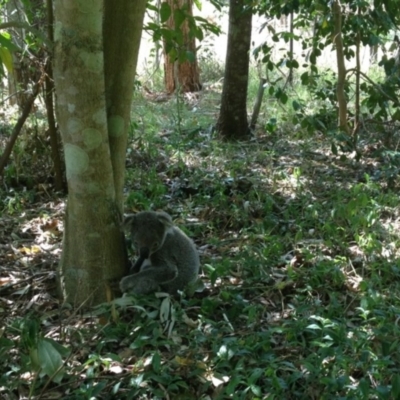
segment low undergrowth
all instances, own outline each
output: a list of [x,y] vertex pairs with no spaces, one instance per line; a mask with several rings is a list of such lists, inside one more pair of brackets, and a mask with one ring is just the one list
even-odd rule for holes
[[400,398],[400,291],[398,179],[395,173],[387,180],[388,162],[384,156],[376,157],[368,140],[361,158],[331,152],[331,143],[322,135],[300,136],[292,131],[257,132],[251,142],[231,144],[221,142],[214,136],[211,125],[215,120],[218,97],[211,92],[206,96],[182,100],[178,112],[174,98],[162,103],[136,98],[127,163],[126,207],[129,212],[147,209],[164,209],[195,241],[201,254],[203,287],[191,297],[170,298],[160,294],[136,298],[126,296],[85,313],[60,306],[55,289],[55,267],[60,256],[63,206],[64,199],[54,198],[44,190],[31,191],[3,189],[1,238],[2,278],[0,289],[0,394],[2,398],[129,399],[394,399]]

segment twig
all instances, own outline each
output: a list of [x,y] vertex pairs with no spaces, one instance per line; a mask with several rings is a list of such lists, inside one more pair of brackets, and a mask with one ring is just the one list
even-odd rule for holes
[[259,86],[256,99],[253,110],[250,126],[251,129],[254,130],[256,125],[260,110],[264,93],[265,89],[265,84],[266,86],[267,81],[266,79],[261,77],[260,79]]

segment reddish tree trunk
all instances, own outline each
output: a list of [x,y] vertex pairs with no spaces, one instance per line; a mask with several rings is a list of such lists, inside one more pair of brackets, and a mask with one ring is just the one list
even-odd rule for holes
[[199,72],[196,56],[196,47],[195,38],[189,36],[189,27],[186,20],[180,27],[175,27],[174,10],[185,8],[187,13],[192,14],[192,8],[193,0],[166,0],[171,7],[172,13],[167,22],[167,26],[174,31],[178,28],[182,31],[183,37],[183,45],[178,49],[178,53],[183,54],[188,52],[192,54],[195,60],[191,61],[187,60],[183,62],[179,62],[176,55],[172,56],[165,51],[166,47],[164,44],[164,57],[165,61],[164,68],[164,75],[166,91],[171,94],[177,89],[177,85],[182,92],[190,92],[199,91],[201,87]]

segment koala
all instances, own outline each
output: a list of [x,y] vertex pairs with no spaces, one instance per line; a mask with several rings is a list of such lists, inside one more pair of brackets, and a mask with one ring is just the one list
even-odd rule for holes
[[145,211],[127,216],[123,223],[124,229],[130,230],[132,241],[139,254],[139,258],[130,269],[130,274],[120,281],[120,288],[122,292],[132,292],[136,294],[147,294],[160,289],[174,295],[178,290],[183,290],[187,285],[197,281],[200,263],[198,253],[194,244],[179,228],[174,225],[170,216],[164,212]]

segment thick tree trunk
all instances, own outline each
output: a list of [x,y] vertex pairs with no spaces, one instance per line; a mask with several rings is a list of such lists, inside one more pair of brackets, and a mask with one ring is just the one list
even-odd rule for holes
[[[124,241],[120,229],[122,202],[122,191],[123,171],[119,163],[114,160],[118,157],[125,161],[126,133],[128,127],[131,98],[124,90],[122,95],[125,105],[118,105],[113,90],[121,90],[118,79],[113,74],[113,67],[107,66],[112,80],[104,78],[103,41],[103,0],[70,0],[66,2],[55,1],[55,57],[54,76],[57,94],[58,118],[63,140],[69,197],[66,210],[63,252],[60,271],[61,283],[65,300],[76,305],[86,303],[86,305],[95,304],[108,300],[110,282],[121,278],[126,272],[126,254]],[[137,39],[130,37],[132,26],[140,32],[144,9],[143,1],[135,1],[136,10],[129,6],[130,0],[119,1],[116,14],[121,16],[120,11],[123,7],[131,13],[125,17],[131,21],[128,25],[120,24],[116,30],[106,34],[121,37],[120,30],[133,41]],[[111,95],[107,103],[110,118],[107,122],[106,96],[107,92]],[[117,26],[106,17],[105,26]],[[123,63],[122,56],[117,52],[112,55]],[[128,67],[119,64],[114,60],[124,73]],[[131,62],[137,58],[124,54]],[[134,61],[130,73],[135,76]],[[111,52],[110,46],[111,39],[105,47]],[[131,78],[127,84],[134,83]],[[116,172],[112,171],[115,164]]]
[[246,105],[247,103],[247,92],[249,68],[249,55],[251,40],[252,10],[245,0],[230,0],[228,40],[224,80],[220,113],[216,128],[222,137],[229,139],[245,139],[249,134],[249,130]]
[[119,212],[123,214],[123,191],[125,168],[126,151],[132,101],[137,63],[142,32],[143,21],[146,4],[146,0],[120,0],[116,2],[112,0],[105,0],[103,35],[104,39],[105,83],[107,105],[107,113],[109,140],[117,204]]
[[201,86],[199,72],[196,56],[196,47],[195,38],[189,36],[189,27],[186,20],[180,27],[176,27],[173,12],[174,9],[179,9],[186,7],[188,13],[192,15],[192,10],[193,0],[167,0],[173,13],[167,22],[167,26],[173,30],[180,28],[183,35],[183,45],[181,48],[177,49],[178,53],[183,52],[188,52],[192,53],[194,57],[194,61],[189,61],[179,62],[176,58],[176,56],[173,57],[165,52],[165,45],[164,48],[164,57],[165,61],[164,66],[164,76],[166,91],[169,93],[173,93],[178,87],[181,92],[193,92],[201,90]]

